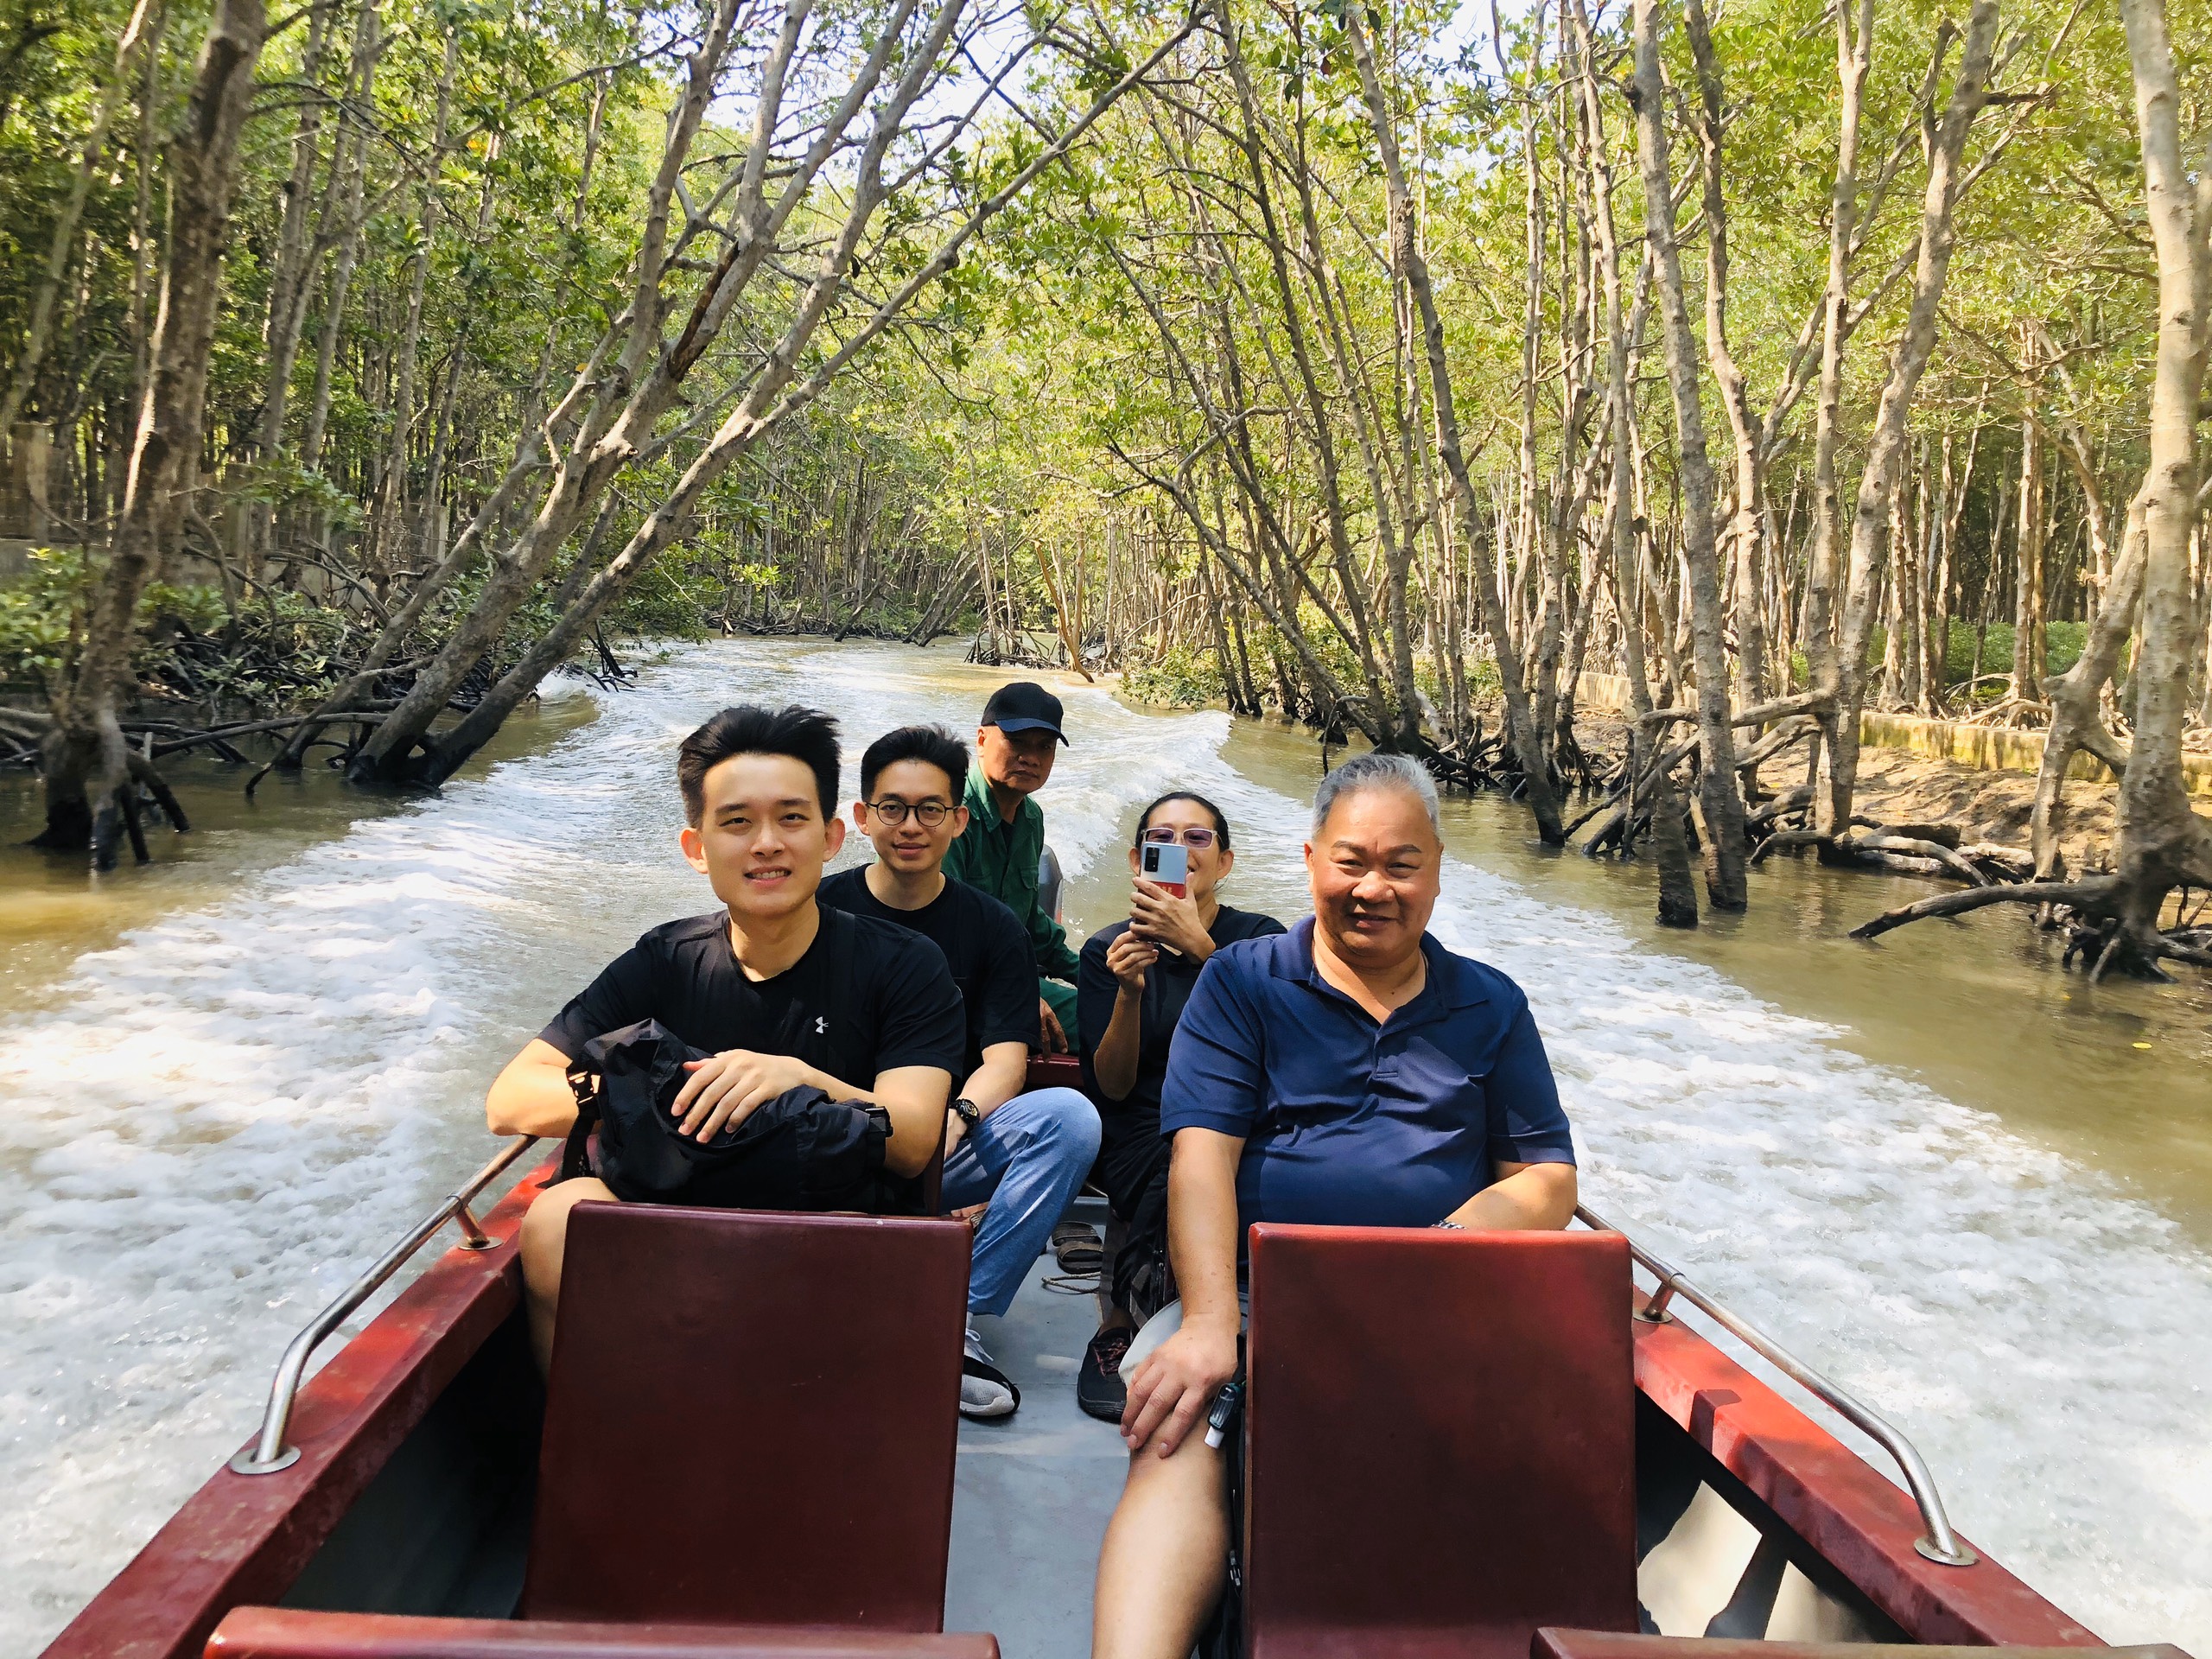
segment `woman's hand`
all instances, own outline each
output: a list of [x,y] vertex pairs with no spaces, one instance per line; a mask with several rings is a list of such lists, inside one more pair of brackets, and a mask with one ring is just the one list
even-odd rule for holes
[[1158,947],[1133,931],[1123,931],[1108,945],[1105,961],[1122,995],[1141,996],[1146,986],[1145,970],[1158,961]]
[[1159,884],[1140,878],[1136,882],[1131,901],[1132,935],[1141,932],[1147,940],[1171,947],[1194,963],[1203,963],[1213,953],[1214,944],[1199,914],[1196,900],[1187,896],[1177,898]]

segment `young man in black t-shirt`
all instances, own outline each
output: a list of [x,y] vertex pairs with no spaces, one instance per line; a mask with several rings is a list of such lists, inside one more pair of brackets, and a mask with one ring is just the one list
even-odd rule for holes
[[[1101,1142],[1098,1114],[1080,1092],[1063,1087],[1024,1092],[1029,1052],[1040,1030],[1033,952],[1027,931],[1006,904],[943,873],[946,850],[968,821],[960,792],[969,768],[966,747],[942,728],[910,726],[880,737],[865,753],[854,818],[879,855],[874,864],[842,872],[823,882],[820,903],[910,930],[936,943],[965,1002],[966,1039],[959,1088],[945,1122],[944,1205],[974,1212],[977,1229],[968,1294],[969,1315],[1003,1313],[1095,1160]],[[1018,1393],[993,1363],[970,1325],[961,1410],[971,1418],[1004,1417],[1018,1406]]]
[[[684,1132],[705,1141],[788,1090],[810,1084],[835,1099],[882,1106],[892,1125],[884,1165],[897,1176],[918,1175],[940,1138],[953,1076],[968,1042],[959,994],[939,950],[908,931],[817,906],[823,867],[843,842],[843,823],[835,814],[840,760],[835,721],[814,710],[796,708],[728,708],[683,740],[677,771],[687,820],[679,839],[686,860],[709,880],[721,909],[653,929],[608,966],[505,1067],[487,1094],[487,1119],[495,1134],[566,1135],[577,1110],[565,1073],[589,1039],[649,1017],[709,1058],[696,1063],[673,1104]],[[542,1366],[549,1360],[569,1211],[579,1201],[615,1198],[601,1180],[579,1176],[550,1189],[533,1204],[520,1232],[531,1339]]]

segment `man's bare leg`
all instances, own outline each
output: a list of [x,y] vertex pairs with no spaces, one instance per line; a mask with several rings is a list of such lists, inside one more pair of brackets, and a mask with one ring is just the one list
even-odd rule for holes
[[1092,1659],[1186,1659],[1224,1588],[1230,1538],[1224,1452],[1205,1447],[1202,1433],[1192,1433],[1166,1459],[1159,1456],[1156,1441],[1131,1457],[1128,1482],[1103,1540],[1095,1592]]
[[524,1296],[532,1351],[542,1376],[549,1374],[569,1212],[577,1203],[587,1201],[618,1201],[605,1183],[591,1177],[576,1177],[541,1192],[526,1213],[519,1234],[519,1249],[524,1280]]

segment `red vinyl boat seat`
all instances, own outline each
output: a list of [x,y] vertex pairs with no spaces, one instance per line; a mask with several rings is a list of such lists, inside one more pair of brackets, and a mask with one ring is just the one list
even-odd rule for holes
[[544,1421],[535,1516],[521,1610],[524,1618],[844,1627],[913,1633],[941,1630],[950,1535],[970,1231],[961,1221],[783,1214],[586,1202],[571,1213]]
[[1025,1084],[1030,1091],[1058,1085],[1082,1091],[1084,1086],[1080,1061],[1076,1054],[1033,1054],[1027,1063]]
[[206,1659],[1000,1659],[997,1642],[988,1635],[791,1630],[771,1627],[512,1621],[427,1618],[243,1606],[231,1611],[205,1646]]
[[1630,1256],[1622,1236],[1596,1232],[1466,1232],[1256,1224],[1251,1235],[1243,1568],[1245,1621],[1251,1658],[1522,1659],[1537,1627],[1560,1622],[1626,1631],[1637,1629],[1632,1359],[1627,1316]]
[[2190,1659],[2182,1649],[2168,1644],[2107,1648],[2090,1647],[1964,1646],[1876,1643],[1772,1642],[1752,1638],[1682,1638],[1576,1629],[1545,1628],[1538,1630],[1530,1643],[1530,1659],[1987,1659],[2000,1652],[2005,1659],[2084,1659],[2087,1655],[2103,1655],[2113,1659]]

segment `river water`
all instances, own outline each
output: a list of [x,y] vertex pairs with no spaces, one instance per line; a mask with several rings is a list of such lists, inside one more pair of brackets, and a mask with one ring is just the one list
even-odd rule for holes
[[[650,924],[711,902],[676,852],[672,749],[683,732],[730,700],[806,701],[839,714],[853,742],[917,717],[969,728],[995,676],[938,652],[748,642],[679,651],[620,693],[566,689],[438,798],[369,806],[313,778],[247,814],[227,773],[194,772],[208,828],[96,888],[13,850],[0,855],[0,984],[11,1014],[0,1058],[0,1656],[32,1655],[249,1433],[282,1344],[389,1238],[487,1154],[480,1098],[491,1073],[595,968]],[[1514,809],[1479,799],[1446,803],[1451,861],[1434,931],[1516,976],[1530,994],[1575,1122],[1588,1198],[1899,1422],[1928,1455],[1962,1530],[2107,1639],[2212,1646],[2212,1007],[2200,988],[2088,988],[2044,966],[2048,944],[2011,921],[1923,926],[1872,949],[1840,941],[1840,930],[1916,887],[1789,868],[1759,877],[1753,912],[1685,937],[1650,927],[1649,874],[1531,849]],[[1071,747],[1042,799],[1079,924],[1118,913],[1122,842],[1139,804],[1170,785],[1203,788],[1230,814],[1239,849],[1232,901],[1291,918],[1304,908],[1297,846],[1319,757],[1310,738],[1211,713],[1150,715],[1070,684]],[[0,801],[0,838],[19,840],[32,803],[16,785]]]

